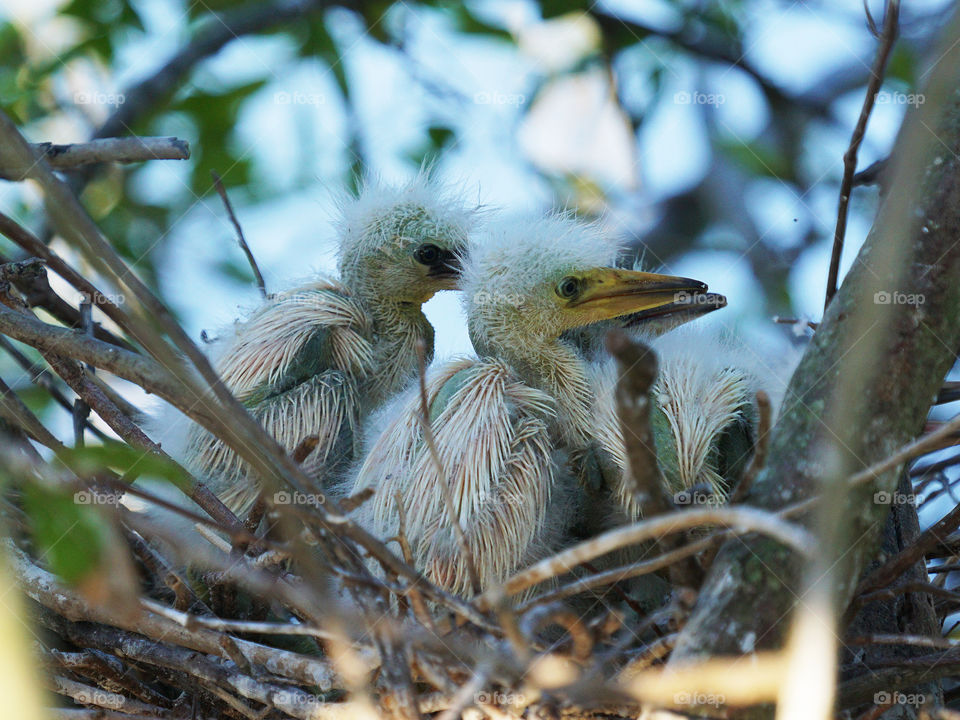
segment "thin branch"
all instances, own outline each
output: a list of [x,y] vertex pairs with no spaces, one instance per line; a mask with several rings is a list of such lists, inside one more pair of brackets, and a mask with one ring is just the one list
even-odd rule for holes
[[[58,405],[68,411],[72,412],[73,404],[60,389],[57,385],[53,377],[46,368],[40,366],[17,349],[6,337],[0,336],[0,347],[22,368],[27,372],[32,382],[46,390]],[[87,420],[86,428],[101,440],[110,439],[108,435]]]
[[[54,144],[47,142],[30,144],[36,155],[45,159],[52,169],[61,171],[74,169],[91,164],[109,162],[127,164],[162,159],[185,160],[190,158],[190,150],[187,142],[175,137],[124,137],[122,138],[103,138],[81,143],[67,144]],[[1,167],[0,178],[10,180],[22,180],[29,174],[30,167]]]
[[[765,534],[805,556],[810,556],[816,546],[815,539],[803,528],[786,522],[776,514],[754,508],[740,507],[690,509],[663,515],[609,531],[545,559],[515,574],[502,585],[505,593],[513,595],[553,577],[565,574],[577,566],[620,548],[691,528],[707,525],[717,525],[745,532],[757,532]],[[476,601],[482,607],[489,602],[487,592]]]
[[464,558],[474,595],[480,594],[482,588],[476,566],[475,560],[456,513],[450,489],[433,435],[430,419],[428,396],[426,387],[425,346],[421,339],[417,344],[420,405],[419,421],[424,440],[427,445],[441,485],[447,517]]
[[262,665],[270,672],[303,683],[314,684],[323,689],[331,689],[335,675],[329,665],[322,659],[270,647],[203,628],[188,629],[175,622],[150,612],[145,612],[133,617],[127,617],[108,608],[91,605],[77,593],[66,587],[51,574],[32,563],[22,551],[8,540],[1,542],[6,548],[13,573],[28,596],[46,608],[71,621],[103,623],[138,633],[153,640],[171,643],[226,659],[231,659],[225,648],[225,640],[240,650],[247,662]]
[[211,169],[211,175],[216,189],[221,198],[230,219],[236,231],[238,243],[245,255],[251,268],[261,295],[264,299],[268,298],[265,281],[254,256],[244,236],[241,225],[235,215],[233,208],[219,174]]
[[899,0],[887,0],[885,8],[884,24],[879,46],[871,70],[870,78],[861,111],[848,147],[843,157],[844,169],[840,191],[837,222],[835,229],[833,247],[827,282],[825,306],[829,304],[837,290],[839,269],[843,248],[846,229],[849,204],[857,162],[859,148],[865,135],[868,121],[884,78],[887,63],[897,36],[899,13]]

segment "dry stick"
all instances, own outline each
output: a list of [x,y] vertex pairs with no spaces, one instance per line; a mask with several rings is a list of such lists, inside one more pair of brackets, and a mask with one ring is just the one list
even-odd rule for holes
[[65,652],[55,649],[43,650],[49,664],[53,664],[70,672],[81,674],[96,680],[102,687],[115,692],[126,692],[144,702],[157,705],[167,706],[171,704],[169,700],[133,677],[116,657],[97,650],[87,649],[77,652]]
[[[208,514],[233,535],[243,532],[243,526],[233,513],[211,492],[165,454],[160,447],[151,441],[136,424],[119,409],[100,387],[91,382],[81,366],[76,361],[64,359],[63,355],[74,356],[69,350],[58,353],[42,342],[33,343],[53,368],[89,407],[93,408],[114,432],[131,445],[142,448],[165,459],[176,466],[191,483],[186,494],[205,510]],[[140,362],[151,362],[146,358],[75,332],[46,325],[32,317],[0,304],[0,331],[24,342],[26,335],[18,337],[15,330],[4,325],[4,318],[12,320],[18,315],[28,326],[34,323],[42,327],[33,326],[37,332],[62,332],[73,338],[100,348],[105,356],[123,357]],[[0,287],[0,303],[11,302]],[[92,357],[84,358],[89,364],[102,366]],[[125,376],[108,367],[116,375]]]
[[[660,537],[666,534],[704,525],[720,525],[743,532],[757,532],[766,534],[805,556],[810,556],[816,545],[815,538],[807,531],[799,526],[788,523],[778,514],[748,507],[725,507],[721,508],[691,509],[662,515],[627,526],[608,531],[543,560],[515,574],[503,584],[504,592],[513,595],[548,579],[568,572],[577,566],[625,546]],[[482,607],[489,602],[486,593],[477,599],[477,604]]]
[[616,399],[618,415],[623,433],[630,473],[633,481],[632,494],[642,509],[644,517],[651,517],[673,511],[674,507],[658,464],[650,419],[650,391],[655,381],[658,370],[656,356],[649,347],[631,341],[624,332],[613,330],[606,335],[606,348],[617,361],[621,373],[616,388]]
[[20,428],[36,441],[60,455],[66,452],[67,448],[43,426],[37,418],[4,381],[0,378],[0,415],[10,423]]
[[262,298],[267,299],[268,295],[266,288],[265,281],[253,254],[248,244],[245,239],[241,226],[235,214],[220,175],[215,171],[211,169],[211,175],[216,189],[222,200],[226,210],[236,232],[238,243],[245,255],[251,268],[253,273]]
[[468,575],[475,595],[479,595],[482,589],[479,576],[473,555],[457,516],[454,506],[451,492],[435,442],[432,431],[428,398],[426,386],[425,345],[423,340],[418,340],[416,348],[418,361],[418,374],[421,411],[419,417],[422,433],[437,473],[443,495],[447,518],[453,530],[467,567]]
[[334,673],[327,663],[322,659],[270,647],[203,628],[188,629],[164,617],[147,611],[134,618],[121,617],[107,609],[89,604],[77,593],[61,584],[53,575],[33,564],[27,556],[10,541],[0,541],[7,551],[13,573],[26,594],[32,599],[58,615],[75,622],[96,622],[118,627],[141,634],[152,640],[171,643],[229,660],[230,656],[225,649],[224,640],[238,649],[247,662],[265,667],[269,672],[303,683],[316,685],[327,691],[333,686]]
[[825,307],[829,304],[837,290],[839,269],[844,244],[849,204],[857,162],[858,151],[864,137],[869,118],[875,103],[876,96],[882,84],[888,59],[896,39],[898,30],[899,0],[887,0],[885,7],[884,24],[879,46],[870,72],[870,78],[861,111],[848,148],[843,157],[844,169],[840,191],[838,213],[826,290]]
[[[606,348],[617,361],[620,373],[616,388],[616,404],[631,476],[633,480],[632,494],[642,512],[643,517],[654,517],[675,510],[658,462],[650,415],[652,389],[658,371],[656,354],[648,347],[631,341],[623,331],[612,331],[606,335]],[[702,580],[702,573],[693,559],[685,559],[669,566],[671,583],[676,586],[697,587]],[[672,536],[656,538],[656,544],[666,551],[674,550],[682,542],[682,538]]]
[[[84,438],[84,430],[90,414],[90,406],[79,395],[74,401],[72,414],[75,443],[75,447],[83,447],[85,443]],[[89,296],[85,296],[80,305],[81,323],[81,328],[88,337],[93,337],[92,308]],[[93,373],[95,369],[88,365],[88,369]]]
[[51,689],[56,693],[70,698],[79,704],[90,705],[127,713],[150,714],[160,717],[165,714],[163,708],[133,700],[122,695],[106,691],[96,687],[77,682],[61,676],[53,675],[49,679]]
[[[27,252],[44,260],[47,266],[63,278],[75,288],[93,298],[97,307],[110,319],[126,331],[130,331],[129,324],[121,308],[111,299],[105,295],[61,258],[50,250],[41,240],[4,214],[0,212],[0,232]],[[112,340],[106,337],[101,337],[98,331],[99,338],[129,349],[129,345],[120,339]]]
[[522,614],[539,605],[557,601],[589,590],[658,571],[686,558],[695,556],[702,551],[719,548],[722,543],[736,534],[731,531],[720,531],[694,542],[683,545],[655,557],[575,579],[548,592],[537,595],[519,606],[517,612]]
[[303,720],[315,720],[326,717],[338,717],[348,705],[319,702],[314,695],[290,686],[257,680],[246,673],[217,662],[210,658],[184,648],[169,645],[129,632],[106,626],[92,627],[72,624],[65,630],[72,642],[119,654],[131,661],[185,673],[199,680],[205,685],[228,690],[248,699],[274,707],[291,716]]
[[152,713],[148,715],[122,713],[99,708],[93,709],[87,708],[83,709],[75,708],[48,708],[45,716],[51,720],[156,720],[165,716]]
[[[159,159],[185,160],[190,158],[189,146],[187,142],[175,137],[125,137],[121,138],[103,138],[87,142],[70,144],[36,143],[31,145],[36,157],[43,157],[53,170],[69,170],[91,164],[107,162],[124,163],[133,163]],[[11,180],[22,180],[29,174],[30,167],[1,167],[0,178]]]
[[[0,336],[0,347],[11,356],[13,360],[29,374],[32,382],[46,390],[54,400],[58,404],[65,409],[72,412],[73,404],[59,389],[46,369],[41,367],[37,372],[37,364],[21,352],[4,336]],[[110,437],[97,427],[88,421],[86,425],[87,429],[100,439],[106,441]]]
[[[21,293],[29,306],[41,308],[67,327],[75,328],[82,327],[83,322],[79,311],[60,297],[50,286],[43,266],[47,261],[40,257],[32,257],[22,261],[3,263],[2,273]],[[133,349],[131,345],[97,323],[94,326],[94,334],[97,338],[128,349]],[[5,233],[17,242],[18,233],[11,231],[6,227],[7,223],[13,223],[13,227],[24,234],[29,234],[0,212],[0,231]],[[88,295],[85,291],[80,290],[81,294]]]

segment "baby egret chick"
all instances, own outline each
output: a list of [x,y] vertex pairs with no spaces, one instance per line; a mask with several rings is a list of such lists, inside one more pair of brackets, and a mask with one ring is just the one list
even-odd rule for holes
[[[362,423],[367,414],[403,387],[415,375],[418,366],[417,343],[424,341],[428,356],[432,356],[434,332],[420,307],[438,291],[455,287],[459,271],[459,254],[464,250],[474,214],[458,199],[421,178],[401,188],[367,185],[358,198],[342,203],[338,228],[339,279],[320,278],[272,297],[218,341],[214,354],[215,367],[227,385],[283,447],[292,452],[312,435],[320,441],[303,461],[303,467],[317,482],[317,490],[353,459]],[[190,426],[184,454],[188,464],[235,512],[245,513],[257,499],[259,489],[239,457],[201,427]]]
[[432,371],[426,381],[427,408],[436,457],[424,436],[420,389],[415,386],[384,410],[380,433],[374,437],[353,485],[353,493],[372,487],[376,494],[358,510],[358,521],[380,537],[391,538],[402,530],[416,567],[435,583],[468,596],[473,590],[466,558],[453,523],[459,525],[483,589],[506,578],[514,569],[543,555],[576,518],[577,474],[570,466],[571,458],[595,440],[596,397],[589,364],[579,346],[563,334],[576,328],[673,302],[677,292],[700,293],[707,286],[690,279],[611,268],[615,249],[586,226],[561,217],[502,225],[471,250],[464,267],[463,286],[470,336],[478,357],[452,362]]
[[[658,462],[669,493],[681,504],[692,501],[687,491],[693,490],[709,497],[711,502],[722,502],[742,474],[754,451],[758,418],[756,392],[763,389],[775,402],[785,387],[788,375],[769,365],[743,343],[715,328],[690,325],[663,334],[657,324],[650,327],[635,325],[637,338],[651,347],[658,357],[658,375],[652,390],[651,422]],[[612,359],[597,357],[594,366],[599,399],[598,431],[603,449],[624,462],[623,441],[615,411],[614,391],[618,369]],[[643,514],[629,490],[629,484],[621,474],[613,484],[617,503],[631,521]]]

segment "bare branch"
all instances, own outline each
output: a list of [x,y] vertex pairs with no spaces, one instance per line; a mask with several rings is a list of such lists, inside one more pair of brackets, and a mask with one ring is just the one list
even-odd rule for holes
[[839,269],[843,248],[846,229],[849,203],[855,175],[859,148],[865,135],[867,124],[883,80],[887,63],[897,36],[899,16],[899,0],[887,0],[882,34],[879,39],[880,43],[871,70],[870,78],[861,111],[848,148],[844,155],[844,171],[841,183],[837,222],[835,228],[833,248],[827,282],[825,306],[829,304],[837,290]]
[[[175,137],[124,137],[122,138],[104,138],[81,143],[68,144],[36,143],[31,145],[37,157],[43,157],[52,169],[63,171],[97,163],[111,162],[124,164],[163,159],[184,160],[190,157],[188,142]],[[10,180],[21,180],[26,178],[29,173],[30,167],[0,167],[0,178]]]
[[[723,508],[691,509],[662,515],[610,531],[560,552],[533,565],[509,578],[503,585],[505,593],[513,595],[553,577],[565,574],[577,566],[620,548],[690,528],[708,525],[716,525],[736,529],[740,532],[760,532],[806,556],[811,554],[817,543],[809,533],[798,526],[787,523],[777,515],[753,508],[731,507]],[[489,602],[489,592],[478,598],[478,605],[482,606]]]
[[219,174],[211,170],[212,178],[216,189],[222,200],[229,217],[236,231],[238,243],[245,255],[251,268],[261,295],[265,300],[268,296],[265,281],[254,256],[244,236],[241,225],[235,215],[233,208]]

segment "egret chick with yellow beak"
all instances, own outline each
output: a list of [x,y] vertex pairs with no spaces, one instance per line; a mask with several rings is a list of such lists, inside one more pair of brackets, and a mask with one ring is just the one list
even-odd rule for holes
[[[423,433],[423,415],[419,387],[413,387],[384,410],[352,488],[355,493],[371,487],[375,495],[358,509],[358,521],[379,537],[392,538],[403,528],[416,567],[432,581],[452,591],[468,595],[475,591],[453,522],[458,523],[476,567],[480,591],[505,579],[514,570],[547,554],[574,521],[581,496],[568,458],[594,441],[596,398],[589,363],[575,341],[561,336],[575,328],[674,302],[678,292],[701,293],[707,288],[697,280],[612,268],[616,248],[586,225],[556,215],[550,218],[499,225],[471,248],[463,270],[463,288],[470,336],[478,357],[451,362],[431,371],[425,383],[429,421],[437,455],[434,459]],[[447,510],[445,492],[449,492],[454,517]]]

